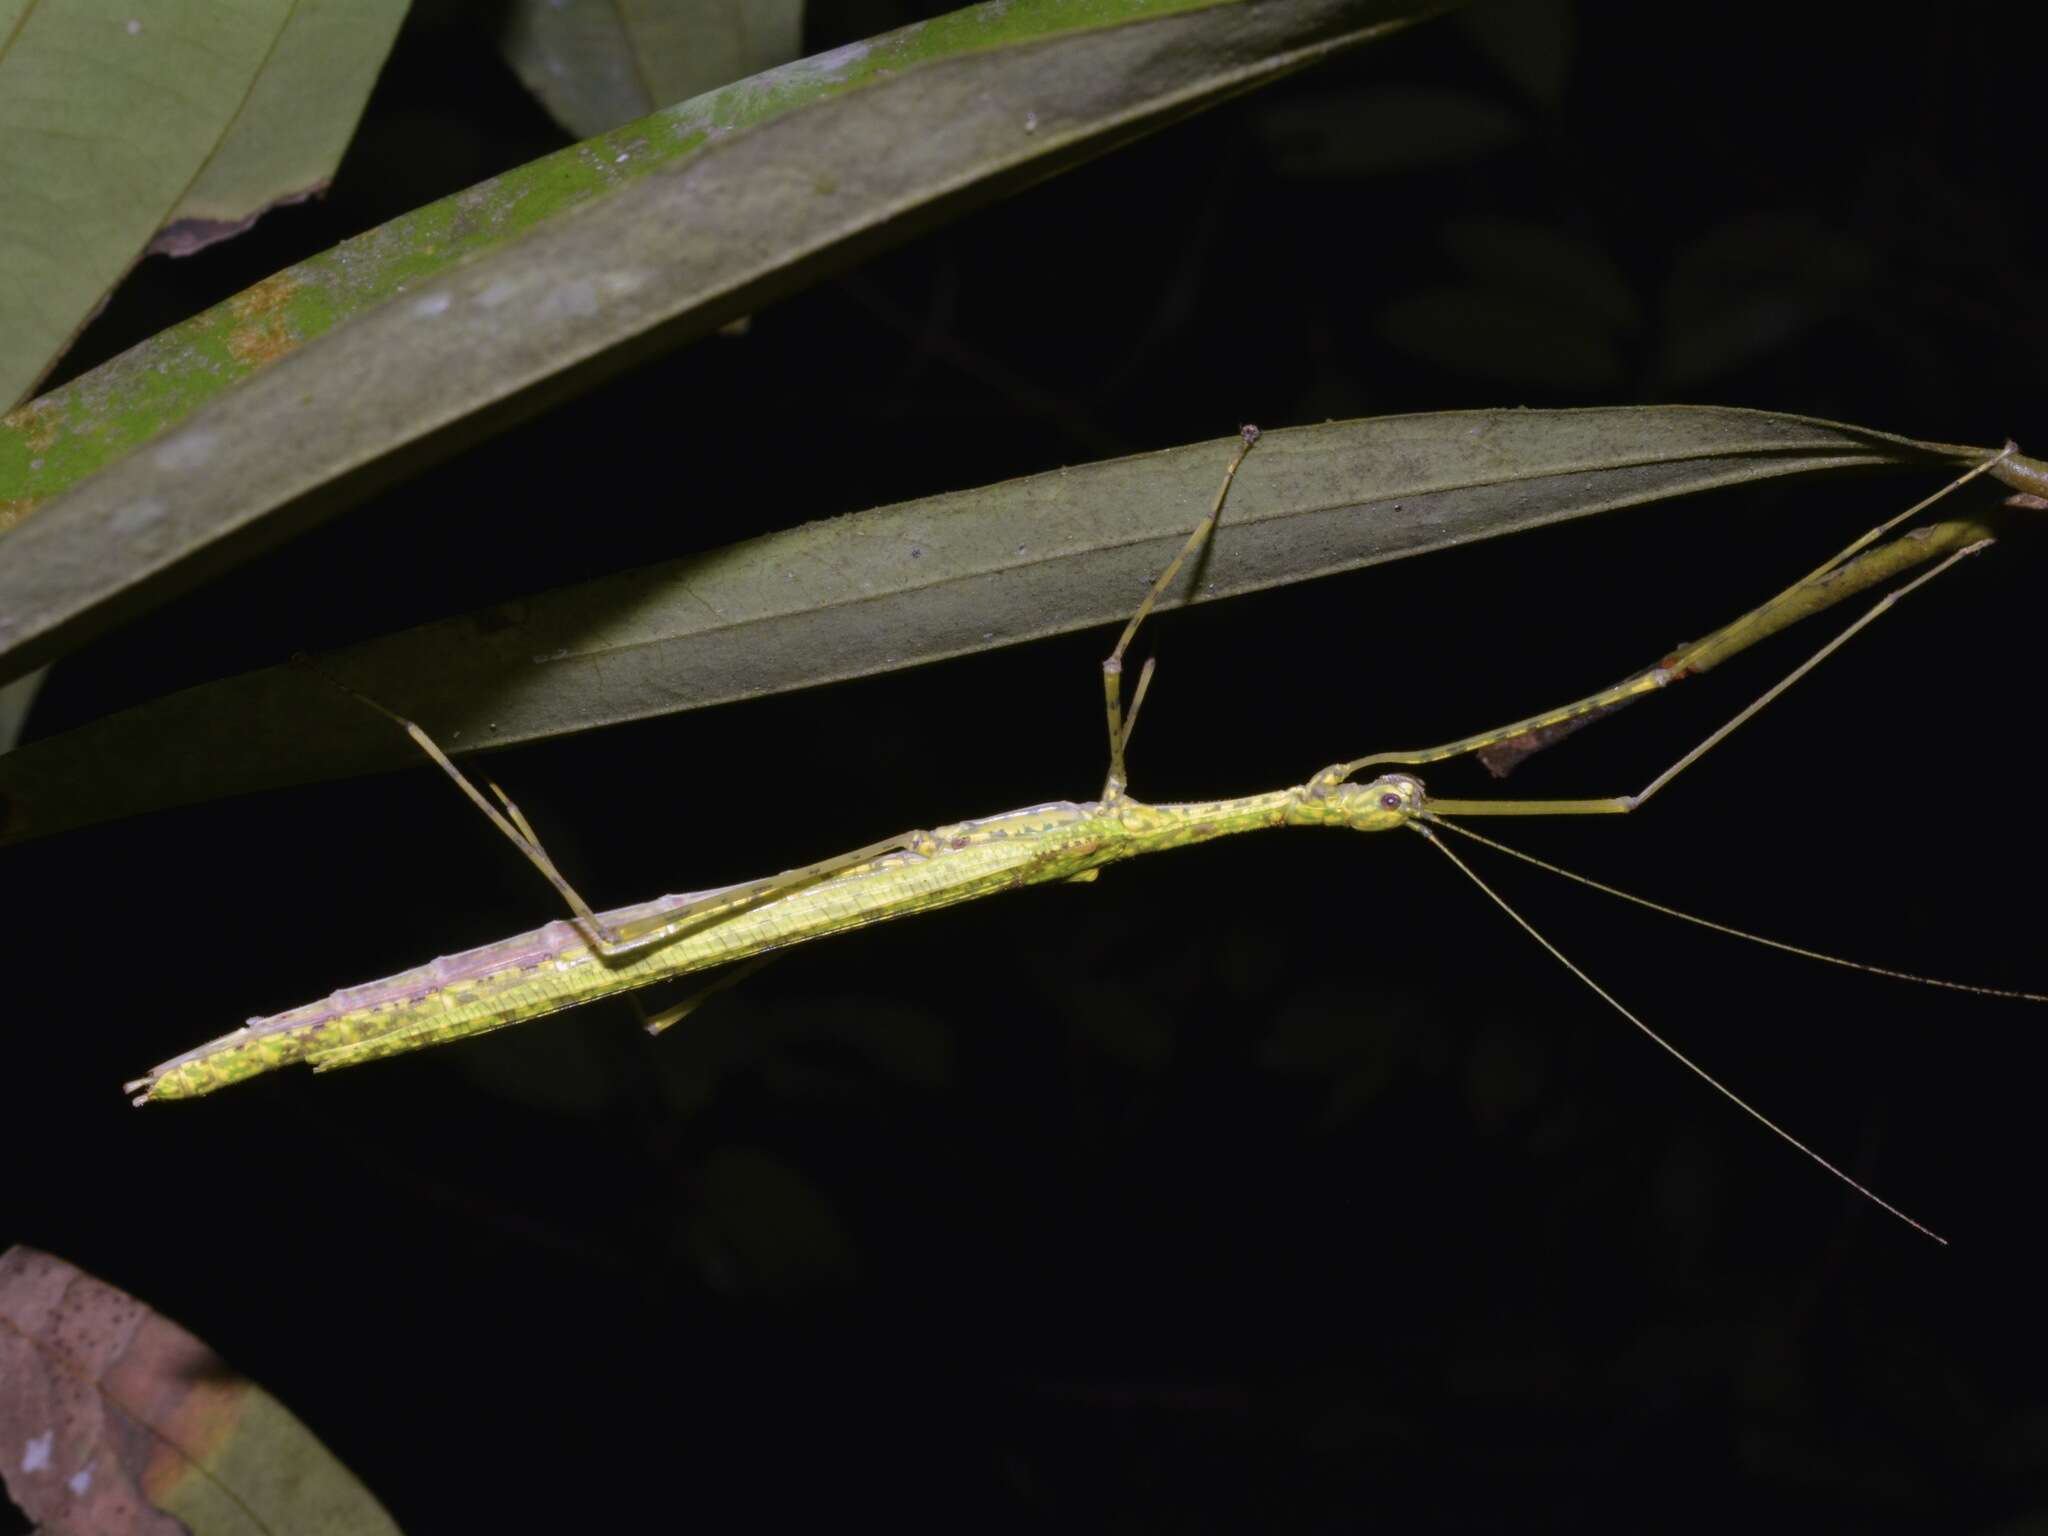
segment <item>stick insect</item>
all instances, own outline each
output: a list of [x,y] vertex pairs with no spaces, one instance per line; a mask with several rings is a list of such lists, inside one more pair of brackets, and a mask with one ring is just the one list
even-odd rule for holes
[[[1246,427],[1208,511],[1148,591],[1101,668],[1110,767],[1099,800],[1052,803],[897,836],[764,879],[596,912],[563,875],[516,804],[493,783],[486,796],[419,726],[355,694],[402,729],[554,887],[574,916],[262,1019],[172,1059],[127,1086],[136,1103],[195,1097],[295,1061],[326,1071],[476,1035],[694,972],[760,959],[792,944],[1037,883],[1092,881],[1106,864],[1268,827],[1335,827],[1370,833],[1400,828],[1423,837],[1550,954],[1628,1022],[1728,1101],[1857,1192],[1936,1241],[1944,1241],[1754,1108],[1605,991],[1504,900],[1446,842],[1450,831],[1609,893],[1722,932],[1840,965],[1964,991],[2047,1002],[2032,994],[1946,982],[1827,956],[1691,916],[1556,868],[1461,826],[1468,817],[1620,815],[1637,809],[1899,600],[1992,542],[1981,523],[1943,523],[1880,546],[1887,532],[2014,452],[2009,448],[1859,539],[1807,577],[1721,629],[1617,684],[1557,708],[1427,749],[1379,752],[1330,765],[1296,786],[1230,799],[1154,806],[1128,793],[1127,749],[1154,670],[1148,659],[1125,708],[1124,659],[1148,615],[1209,540],[1259,430]],[[1431,797],[1410,769],[1473,753],[1513,756],[1665,687],[1815,610],[1916,565],[1929,567],[1888,594],[1635,794],[1589,799],[1455,799]],[[645,1020],[657,1035],[692,1009],[703,995]]]

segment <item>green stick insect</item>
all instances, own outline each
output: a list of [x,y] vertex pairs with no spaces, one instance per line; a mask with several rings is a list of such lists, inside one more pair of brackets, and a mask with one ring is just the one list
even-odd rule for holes
[[[1330,765],[1298,785],[1239,798],[1154,806],[1130,796],[1125,758],[1153,669],[1147,661],[1125,713],[1123,659],[1147,616],[1215,529],[1237,472],[1260,435],[1247,426],[1209,510],[1141,602],[1102,668],[1110,768],[1099,800],[1055,802],[892,837],[770,878],[595,912],[561,873],[518,808],[494,783],[486,796],[420,727],[362,699],[401,727],[561,894],[574,916],[262,1019],[161,1064],[127,1086],[136,1103],[195,1097],[295,1061],[326,1071],[486,1033],[600,998],[760,956],[794,944],[1035,884],[1093,880],[1104,865],[1256,830],[1289,826],[1418,833],[1599,997],[1714,1090],[1853,1189],[1926,1235],[1944,1241],[1770,1120],[1645,1024],[1558,950],[1445,844],[1441,832],[1454,832],[1628,900],[1740,937],[1874,973],[1984,994],[2048,1001],[2030,994],[1942,982],[1807,951],[1663,907],[1520,854],[1458,824],[1474,817],[1607,815],[1633,812],[1902,597],[1992,542],[1988,528],[1969,520],[1937,524],[1873,549],[1890,530],[2012,453],[2011,447],[1857,541],[1807,577],[1723,628],[1617,684],[1555,709],[1428,749],[1380,752]],[[1509,759],[1697,671],[1826,605],[1932,559],[1932,566],[1890,593],[1637,793],[1603,799],[1434,799],[1409,769],[1473,753]],[[706,994],[646,1019],[655,1034],[673,1025]]]

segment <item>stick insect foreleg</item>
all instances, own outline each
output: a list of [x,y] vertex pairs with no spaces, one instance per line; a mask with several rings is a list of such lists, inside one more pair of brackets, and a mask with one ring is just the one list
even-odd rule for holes
[[1637,808],[1906,595],[1994,541],[1989,526],[1966,518],[1931,525],[1873,549],[1868,547],[1901,522],[1996,466],[2014,450],[2009,443],[2000,453],[1980,463],[1932,495],[1864,535],[1809,575],[1701,640],[1679,648],[1651,668],[1563,706],[1430,748],[1375,753],[1327,768],[1310,783],[1326,790],[1379,766],[1417,766],[1501,748],[1522,756],[1573,728],[1710,667],[1800,619],[1933,559],[1939,563],[1884,596],[1772,687],[1635,794],[1578,800],[1432,800],[1432,809],[1443,815],[1526,815],[1617,814]]

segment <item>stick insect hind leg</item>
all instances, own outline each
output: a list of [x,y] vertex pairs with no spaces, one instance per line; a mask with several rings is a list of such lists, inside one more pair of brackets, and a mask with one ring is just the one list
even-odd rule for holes
[[[628,993],[625,998],[645,1031],[651,1035],[659,1035],[694,1012],[713,997],[745,980],[767,965],[778,952],[769,951],[724,968],[724,974],[670,1006],[650,1015],[637,993]],[[529,844],[545,853],[537,836],[516,805],[495,781],[486,780],[487,786],[502,805],[506,814]],[[624,953],[652,941],[642,937],[633,942],[616,944],[611,953]],[[770,886],[765,894],[775,894],[781,887]],[[843,866],[835,864],[823,872],[830,873]],[[873,848],[857,851],[864,854],[873,852]]]
[[[774,876],[716,890],[619,925],[609,922],[587,902],[561,872],[516,804],[493,782],[487,781],[497,804],[487,797],[423,728],[332,676],[326,678],[336,688],[399,726],[543,876],[569,906],[578,927],[595,952],[606,959],[622,957],[675,936],[696,925],[738,912],[894,852],[919,851],[931,842],[929,833],[916,829]],[[651,1033],[658,1033],[720,987],[712,987],[676,1010],[643,1019]]]

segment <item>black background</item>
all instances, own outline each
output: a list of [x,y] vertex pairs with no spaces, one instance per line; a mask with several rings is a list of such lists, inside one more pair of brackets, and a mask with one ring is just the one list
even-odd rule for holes
[[[1498,885],[1591,973],[1767,1112],[1956,1242],[1942,1250],[1837,1185],[1647,1045],[1412,838],[1247,838],[798,950],[654,1043],[615,1005],[333,1078],[286,1072],[197,1104],[129,1110],[116,1084],[231,1025],[554,916],[547,890],[429,768],[152,817],[9,852],[3,1236],[52,1250],[159,1306],[296,1409],[414,1533],[826,1517],[1141,1530],[1723,1526],[1759,1517],[1856,1530],[1989,1529],[2048,1503],[2037,1274],[2039,1011],[1880,982],[1749,949],[1491,860]],[[59,667],[31,731],[53,731],[154,692],[777,526],[1261,425],[1460,407],[1679,400],[1779,407],[1950,442],[2038,444],[2048,300],[2034,251],[2038,124],[1994,12],[1962,8],[1854,36],[1794,6],[1723,6],[1687,31],[1665,7],[1529,7],[1515,67],[1442,22],[1235,103],[937,232],[479,447]],[[1880,963],[2048,991],[2035,929],[2034,577],[2043,550],[2017,538],[1914,597],[1633,819],[1511,828],[1528,849],[1691,910]],[[1458,736],[1607,683],[1763,598],[1932,484],[1878,480],[1762,490],[1643,510],[1169,617],[1133,768],[1139,794],[1167,801],[1278,787],[1337,757]],[[1098,790],[1102,632],[500,755],[491,767],[600,906],[762,874],[900,830]],[[301,256],[564,141],[454,8],[408,26],[330,196],[191,261],[144,263],[72,360],[83,368]],[[1585,734],[1513,780],[1529,796],[1633,790],[1820,641],[1813,630]],[[1458,253],[1526,239],[1489,220],[1552,232],[1600,254],[1547,281],[1472,277]],[[827,47],[915,17],[882,3],[814,7],[806,46]],[[1485,792],[1476,771],[1434,770],[1433,789]]]

